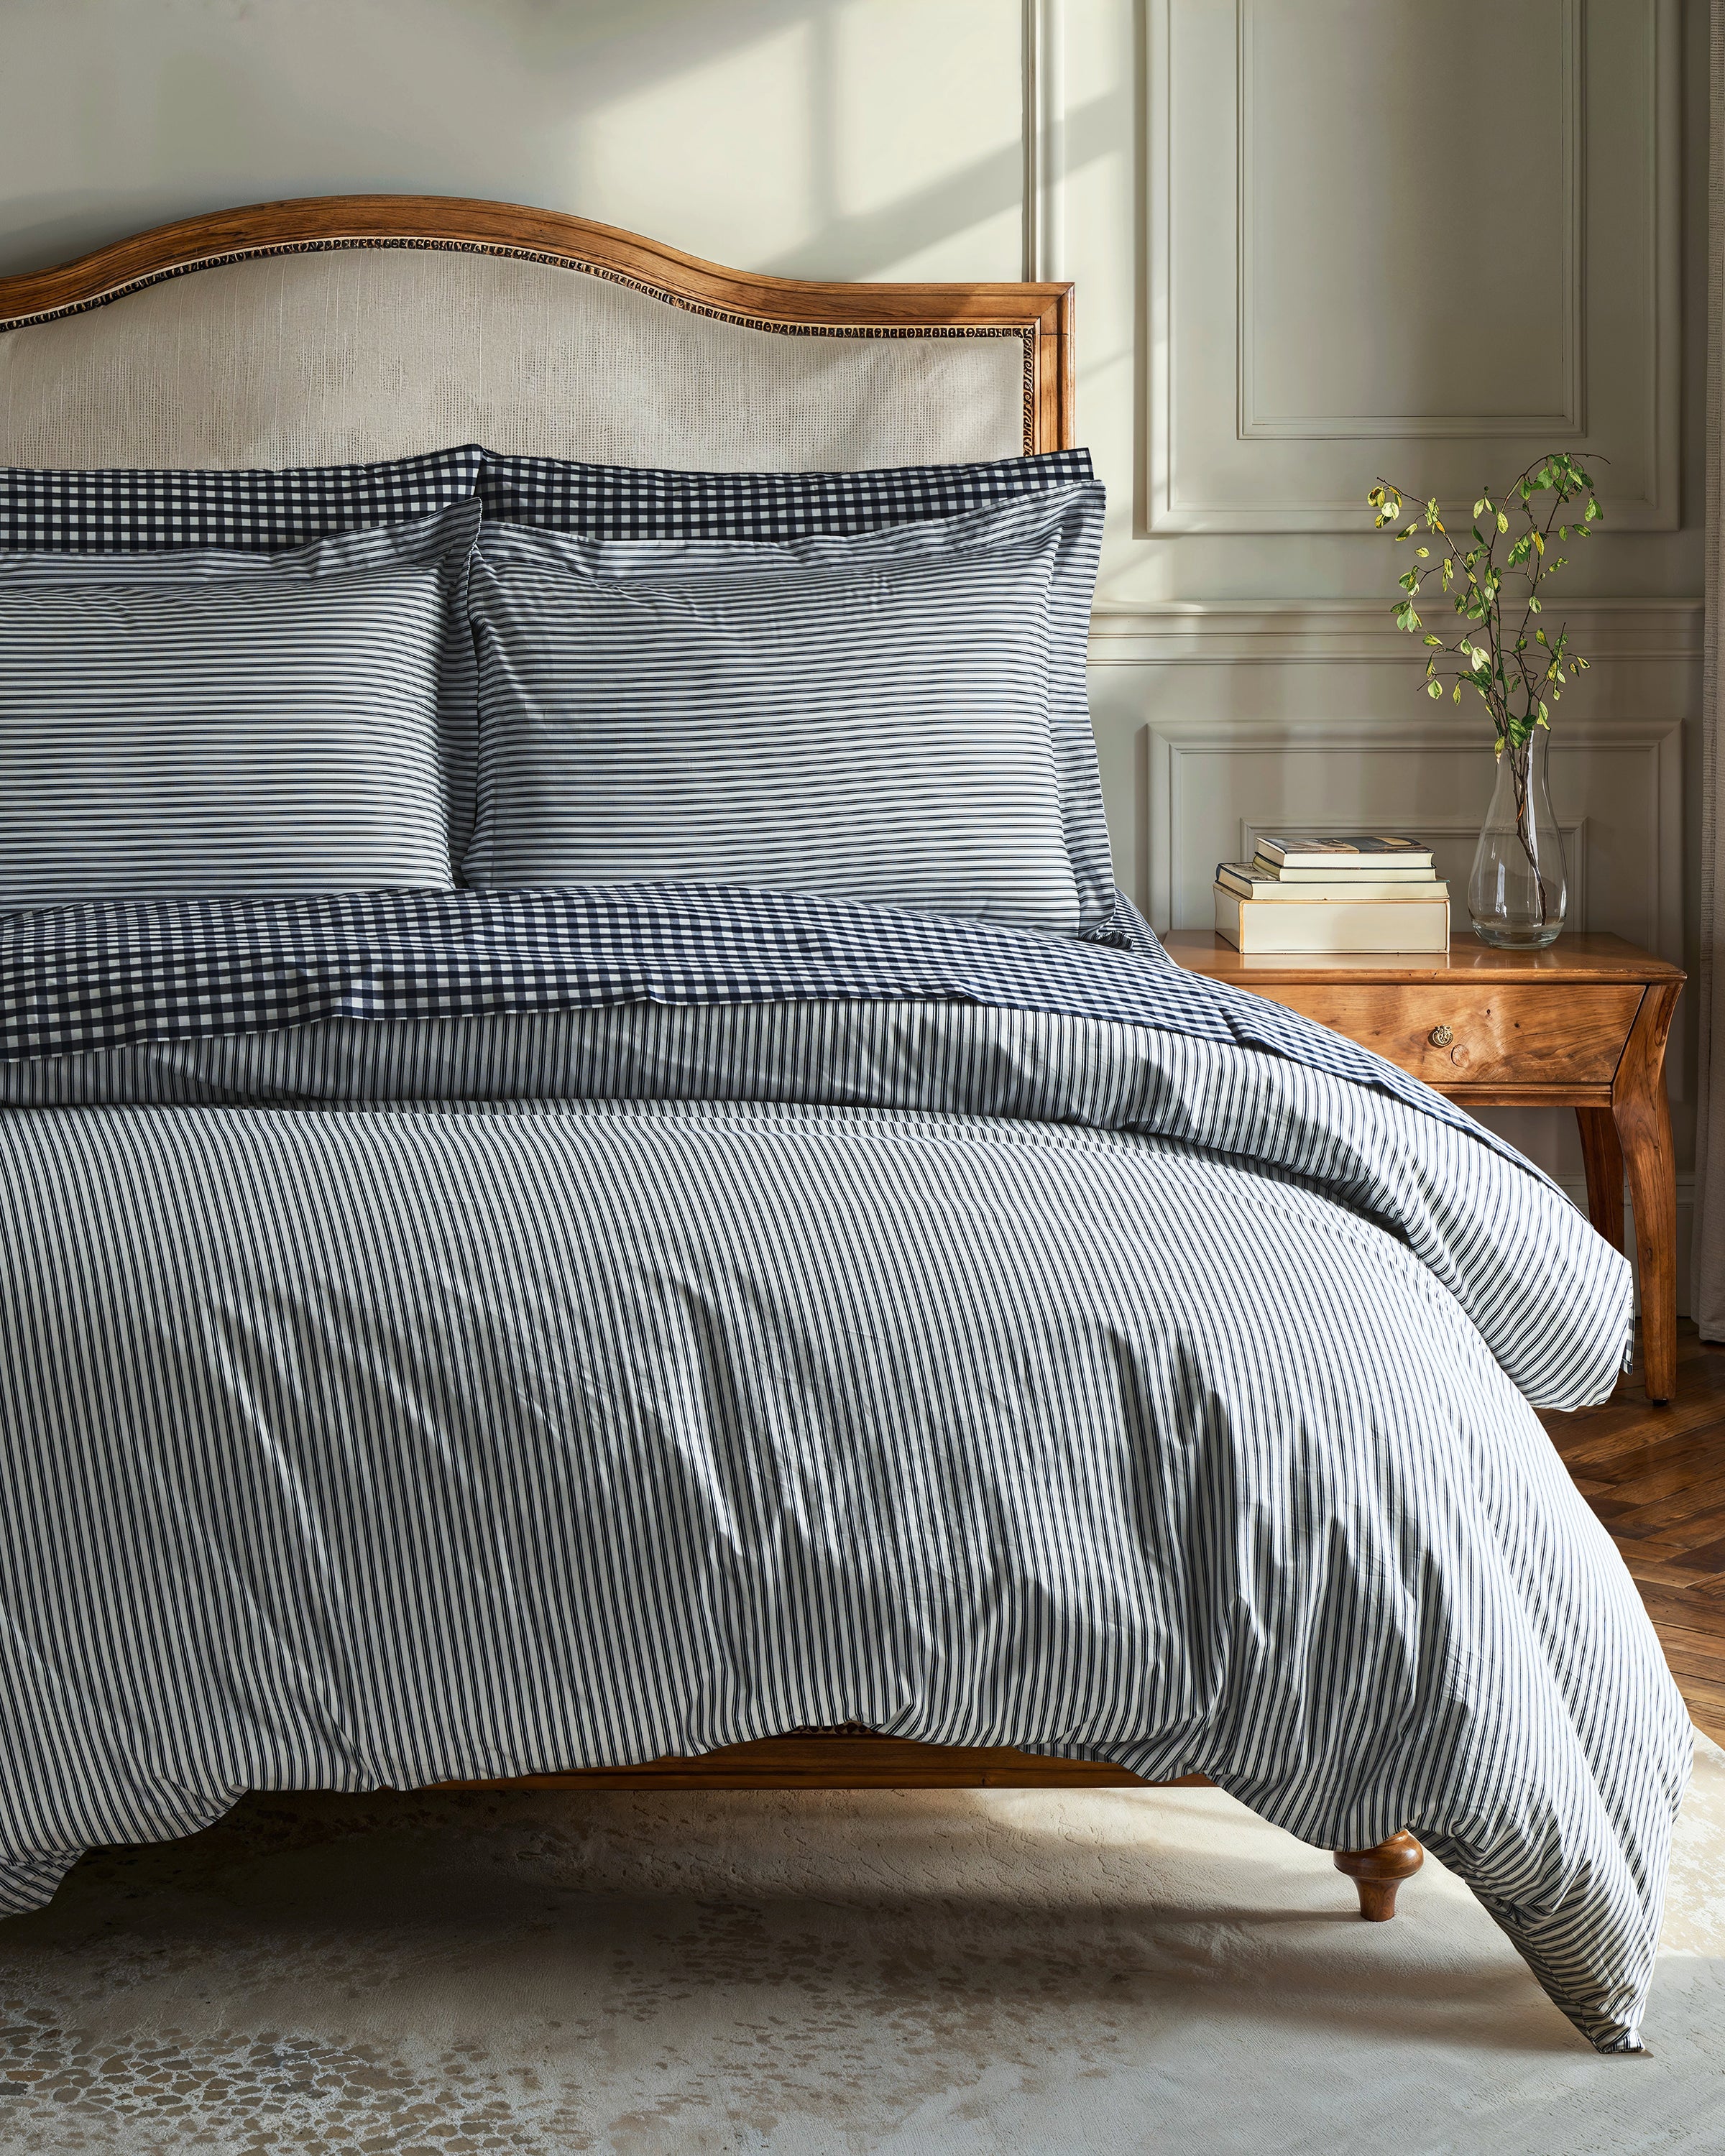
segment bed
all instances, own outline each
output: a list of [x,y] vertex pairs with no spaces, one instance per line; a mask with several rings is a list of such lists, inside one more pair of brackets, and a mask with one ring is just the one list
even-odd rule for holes
[[[1111,877],[1082,703],[1082,626],[1101,510],[1075,439],[1069,286],[825,286],[737,275],[603,226],[502,204],[367,197],[264,205],[173,225],[0,288],[0,626],[41,652],[0,730],[14,801],[0,879],[0,1447],[5,1451],[0,1910],[37,1906],[87,1846],[195,1831],[249,1789],[393,1789],[442,1782],[712,1787],[1212,1781],[1334,1859],[1379,1918],[1427,1845],[1465,1877],[1558,2005],[1600,2051],[1637,2051],[1690,1727],[1635,1590],[1532,1413],[1608,1395],[1632,1332],[1629,1269],[1543,1175],[1415,1080],[1291,1014],[1175,968]],[[167,692],[243,617],[302,702],[359,670],[374,717],[373,814],[275,835],[300,882],[259,896],[244,875],[282,782],[213,719],[183,781],[101,699],[148,645]],[[560,878],[576,819],[543,741],[598,738],[637,651],[685,684],[719,625],[777,655],[747,686],[814,778],[768,800],[737,755],[696,783],[679,748],[595,797],[576,838],[603,870]],[[863,898],[834,875],[865,775],[831,776],[794,728],[877,665],[889,618],[910,714],[854,849],[906,873]],[[177,815],[205,879],[85,891],[82,797],[124,772],[158,831]],[[100,615],[99,747],[26,737],[88,652]],[[457,560],[473,646],[406,681]],[[644,814],[701,873],[634,874],[622,832]],[[865,593],[870,644],[797,608],[815,587]],[[450,708],[477,702],[478,746],[451,747]],[[998,789],[1008,824],[965,821],[975,790]],[[295,763],[314,822],[322,747]],[[308,525],[337,485],[365,511]]]

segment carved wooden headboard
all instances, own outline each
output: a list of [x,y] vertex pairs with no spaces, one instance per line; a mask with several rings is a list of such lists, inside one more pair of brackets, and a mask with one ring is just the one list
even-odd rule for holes
[[362,195],[272,203],[194,218],[126,239],[62,267],[0,280],[0,464],[80,468],[288,465],[378,459],[475,439],[494,450],[683,469],[842,469],[1004,456],[1072,443],[1071,286],[1060,284],[826,284],[740,274],[614,228],[548,211],[454,198]]

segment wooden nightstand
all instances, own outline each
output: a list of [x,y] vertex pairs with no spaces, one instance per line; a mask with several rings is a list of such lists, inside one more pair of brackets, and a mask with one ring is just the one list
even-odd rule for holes
[[1520,952],[1490,948],[1464,935],[1445,956],[1336,953],[1319,957],[1244,955],[1209,932],[1175,932],[1163,940],[1178,963],[1266,997],[1348,1034],[1466,1107],[1573,1105],[1579,1120],[1591,1221],[1618,1248],[1624,1240],[1623,1177],[1628,1168],[1640,1262],[1644,1368],[1649,1399],[1669,1400],[1676,1378],[1676,1203],[1672,1142],[1663,1066],[1667,1036],[1685,973],[1665,961],[1612,935],[1567,934],[1544,951]]

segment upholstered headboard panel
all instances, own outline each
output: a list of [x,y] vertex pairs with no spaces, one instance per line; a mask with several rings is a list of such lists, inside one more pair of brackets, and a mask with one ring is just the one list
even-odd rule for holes
[[513,207],[413,198],[360,198],[267,205],[162,228],[60,270],[0,282],[0,464],[62,467],[286,465],[370,460],[475,439],[496,450],[696,469],[834,469],[1004,456],[1070,441],[1070,287],[1049,285],[828,285],[744,276],[600,225]]

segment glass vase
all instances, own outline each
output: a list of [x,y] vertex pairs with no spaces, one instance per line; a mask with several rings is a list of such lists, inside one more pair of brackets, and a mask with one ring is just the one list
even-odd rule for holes
[[1493,797],[1477,844],[1469,887],[1469,907],[1476,932],[1486,943],[1505,948],[1540,948],[1555,941],[1563,925],[1567,901],[1564,853],[1548,789],[1548,732],[1542,726],[1520,747],[1507,743],[1498,760]]

